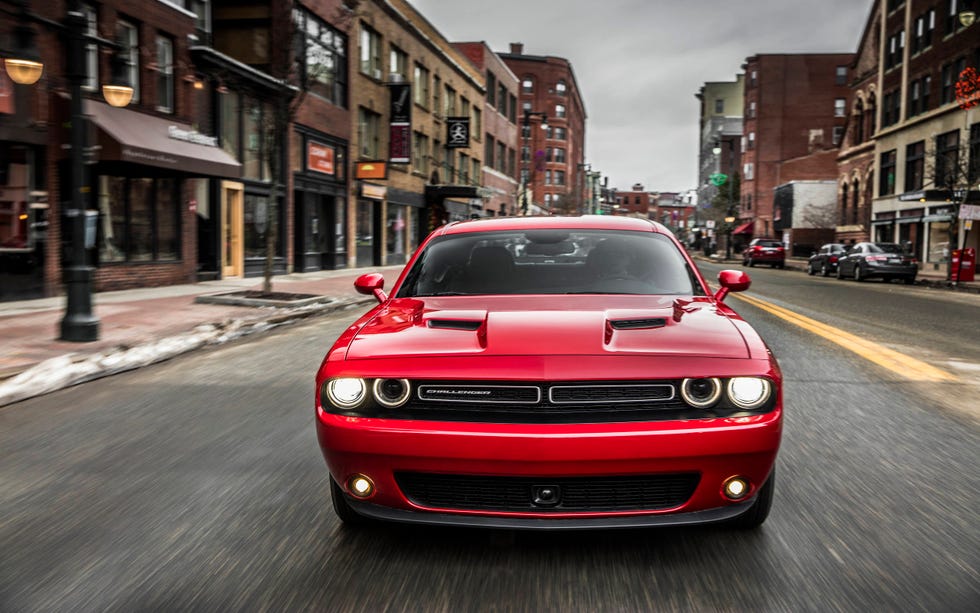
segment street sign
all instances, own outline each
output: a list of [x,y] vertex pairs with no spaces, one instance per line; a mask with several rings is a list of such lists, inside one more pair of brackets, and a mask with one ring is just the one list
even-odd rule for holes
[[713,173],[710,177],[711,183],[715,186],[722,186],[727,182],[728,176],[723,173]]
[[958,217],[961,219],[970,220],[980,219],[980,206],[976,205],[961,204]]

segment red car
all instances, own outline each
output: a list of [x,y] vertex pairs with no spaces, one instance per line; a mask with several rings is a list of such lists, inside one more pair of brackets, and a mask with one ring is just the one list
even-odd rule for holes
[[742,265],[751,267],[758,263],[763,263],[768,264],[775,268],[784,268],[785,264],[785,246],[779,241],[774,239],[760,238],[755,238],[750,243],[748,247],[742,252]]
[[329,470],[334,509],[343,522],[359,523],[366,519],[489,527],[561,529],[652,526],[723,522],[739,527],[758,527],[768,516],[775,486],[774,467],[781,436],[782,401],[780,368],[762,338],[723,301],[728,292],[747,290],[751,281],[743,271],[727,270],[719,273],[720,288],[713,293],[672,233],[655,222],[622,216],[500,218],[452,223],[437,230],[425,240],[387,294],[380,273],[363,274],[354,284],[359,292],[374,295],[380,303],[350,326],[327,353],[316,375],[316,431]]

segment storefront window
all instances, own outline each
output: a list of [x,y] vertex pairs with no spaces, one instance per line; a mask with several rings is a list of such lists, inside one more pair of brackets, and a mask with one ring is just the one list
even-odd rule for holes
[[98,182],[99,188],[97,198],[100,215],[99,263],[122,262],[170,261],[179,260],[181,251],[180,212],[178,198],[180,183],[174,179],[135,178],[100,176]]
[[244,258],[264,258],[266,254],[266,248],[267,234],[270,230],[270,213],[269,198],[265,196],[250,195],[246,194],[244,201]]
[[346,240],[346,200],[342,198],[334,198],[335,213],[334,218],[335,222],[334,226],[335,240],[335,252],[339,253],[343,253],[347,251]]
[[221,112],[221,145],[223,150],[237,160],[241,160],[240,141],[240,134],[239,129],[241,124],[240,109],[240,98],[236,92],[228,91],[220,96]]
[[406,254],[408,242],[407,230],[408,226],[408,212],[407,207],[389,203],[387,208],[386,237],[387,264],[398,264],[406,262]]
[[243,178],[262,180],[262,175],[262,112],[261,107],[255,100],[247,100],[245,111],[243,115],[245,145],[243,159]]

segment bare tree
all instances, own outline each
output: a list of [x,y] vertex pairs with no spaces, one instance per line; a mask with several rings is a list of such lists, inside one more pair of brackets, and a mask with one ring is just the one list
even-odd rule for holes
[[[925,153],[924,178],[923,186],[946,192],[949,204],[948,247],[951,255],[953,250],[958,248],[959,222],[958,216],[960,205],[965,204],[970,192],[970,188],[980,177],[980,165],[974,156],[970,156],[969,144],[960,132],[955,145],[949,144],[948,135],[941,135],[935,138]],[[952,257],[947,259],[947,280],[953,282]]]

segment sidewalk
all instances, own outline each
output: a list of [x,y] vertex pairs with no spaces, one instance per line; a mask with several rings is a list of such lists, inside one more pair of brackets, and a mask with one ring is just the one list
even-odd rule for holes
[[[0,406],[97,378],[158,362],[205,346],[218,344],[306,317],[347,309],[354,315],[357,310],[365,310],[375,302],[373,297],[357,294],[352,286],[355,278],[369,272],[383,272],[389,288],[401,270],[401,265],[385,267],[299,273],[273,277],[273,290],[278,292],[316,295],[320,300],[295,306],[267,307],[245,306],[246,300],[238,300],[236,304],[199,303],[198,298],[261,288],[262,278],[231,279],[184,285],[100,293],[94,295],[94,314],[100,319],[100,339],[90,343],[72,343],[57,340],[65,306],[65,297],[0,303]],[[918,284],[954,292],[945,281],[945,271],[920,271]],[[705,257],[701,254],[691,254],[696,260],[717,262],[736,269],[743,269],[740,261]],[[785,268],[797,271],[805,271],[806,259],[789,258]],[[956,291],[980,292],[980,282],[960,283]]]
[[349,269],[277,276],[273,278],[273,292],[318,295],[318,301],[304,301],[297,306],[245,306],[246,300],[231,301],[239,304],[216,304],[196,302],[199,297],[261,289],[262,277],[230,279],[183,285],[99,293],[94,294],[93,312],[100,321],[99,340],[86,343],[75,343],[57,340],[65,308],[65,297],[0,303],[0,406],[89,380],[158,362],[204,346],[219,344],[309,316],[350,309],[352,315],[374,304],[375,298],[355,293],[353,282],[360,274],[382,272],[389,288],[402,268],[398,266]]

